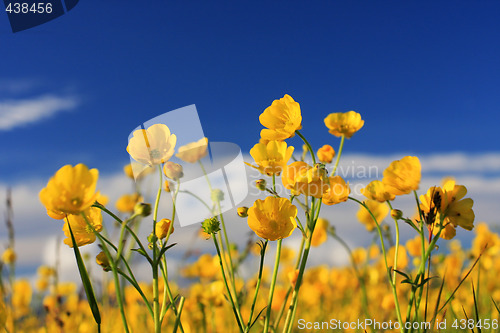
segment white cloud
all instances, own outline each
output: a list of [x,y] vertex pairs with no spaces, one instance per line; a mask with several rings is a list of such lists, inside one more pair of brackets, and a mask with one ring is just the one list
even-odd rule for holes
[[59,112],[71,110],[78,106],[79,103],[77,98],[70,96],[59,96],[48,94],[28,99],[6,100],[0,101],[0,130],[8,130],[23,125],[36,122],[54,115]]

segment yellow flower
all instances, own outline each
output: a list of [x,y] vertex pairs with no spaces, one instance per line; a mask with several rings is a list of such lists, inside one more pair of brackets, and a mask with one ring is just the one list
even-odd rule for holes
[[240,217],[244,218],[248,216],[248,207],[242,206],[243,207],[238,207],[237,210],[237,215]]
[[[366,200],[364,202],[368,208],[372,213],[376,219],[379,225],[383,219],[388,215],[389,209],[387,205],[374,200]],[[368,231],[372,231],[376,226],[375,222],[365,207],[360,206],[360,207],[357,213],[357,217],[360,222],[365,225],[365,226]]]
[[399,195],[408,194],[413,191],[418,189],[421,177],[421,165],[418,157],[411,156],[407,156],[399,160],[394,161],[383,171],[383,179],[382,181],[385,187],[385,190],[394,195]]
[[[404,269],[408,264],[408,258],[406,250],[404,246],[400,245],[398,251],[397,264],[397,268],[400,269]],[[397,249],[393,246],[388,250],[387,255],[387,263],[389,267],[394,265],[395,249]]]
[[256,167],[246,163],[248,165],[258,169],[262,173],[270,176],[274,174],[278,176],[286,166],[293,153],[294,149],[293,145],[288,148],[286,142],[282,141],[271,140],[266,144],[258,143],[250,150],[250,154],[254,159],[258,166]]
[[175,181],[176,181],[183,177],[184,176],[183,171],[183,167],[179,164],[172,162],[169,161],[164,164],[163,170],[166,177]]
[[36,288],[37,290],[42,292],[46,290],[48,290],[47,289],[49,285],[49,281],[45,278],[42,277],[36,281]]
[[174,231],[174,228],[170,219],[163,219],[159,221],[158,221],[155,226],[155,232],[156,236],[158,239],[162,239],[166,238],[167,234],[169,233],[169,229],[171,228],[170,233],[171,235]]
[[317,247],[324,243],[327,239],[328,234],[327,233],[327,229],[329,225],[328,221],[326,219],[322,218],[318,218],[311,240],[311,244],[313,247]]
[[170,129],[164,124],[154,124],[145,130],[143,129],[134,131],[133,136],[129,141],[127,148],[127,151],[133,159],[140,163],[147,165],[156,165],[167,162],[173,155],[177,139],[175,134],[171,134]]
[[384,202],[388,200],[394,200],[395,196],[395,195],[387,191],[383,182],[378,180],[373,180],[375,181],[370,182],[365,188],[361,189],[361,193],[366,197],[369,199],[374,200],[381,202]]
[[106,270],[106,272],[111,270],[111,268],[109,260],[106,255],[102,250],[96,257],[96,263],[102,267],[105,272]]
[[317,156],[320,162],[325,163],[331,163],[332,160],[335,155],[335,152],[333,147],[329,145],[323,145],[317,152]]
[[354,111],[350,111],[345,113],[332,113],[327,116],[324,120],[326,127],[329,128],[329,133],[335,136],[339,137],[344,136],[351,139],[352,135],[362,128],[364,124],[364,120],[361,119],[361,115]]
[[[92,243],[96,240],[96,236],[93,231],[91,225],[96,232],[100,232],[102,229],[102,219],[101,210],[93,207],[83,213],[91,226],[89,226],[83,216],[79,215],[74,215],[68,216],[68,218],[76,243],[78,247]],[[63,227],[64,234],[68,238],[64,239],[64,243],[71,247],[73,247],[71,236],[68,225],[68,222],[66,221]]]
[[185,162],[194,163],[200,160],[208,154],[208,139],[205,137],[199,140],[180,147],[176,156],[180,159]]
[[120,197],[117,201],[115,205],[117,210],[123,213],[132,213],[136,204],[143,201],[143,197],[138,194],[139,193],[135,193],[133,194],[125,194]]
[[261,138],[264,140],[284,140],[294,136],[296,130],[299,130],[303,127],[301,126],[302,118],[299,103],[295,102],[292,97],[286,94],[283,98],[273,101],[272,105],[265,109],[263,113],[259,117],[260,123],[268,129],[261,130]]
[[108,196],[101,193],[100,193],[96,199],[97,202],[104,206],[106,206],[109,201],[109,197]]
[[9,247],[3,252],[2,257],[2,261],[7,264],[11,264],[15,262],[17,257],[15,252],[14,249]]
[[27,279],[21,279],[14,282],[12,293],[12,298],[11,300],[14,311],[14,317],[18,318],[29,313],[29,306],[31,302],[32,294],[32,290],[31,285]]
[[288,167],[284,169],[281,179],[285,188],[290,189],[293,195],[303,194],[309,196],[313,196],[316,198],[321,198],[325,192],[329,187],[329,181],[325,169],[320,164],[316,164],[313,168],[306,163],[301,161],[297,161],[290,164]]
[[260,237],[272,241],[285,238],[290,236],[296,227],[295,217],[297,216],[297,208],[291,204],[289,200],[285,198],[278,198],[270,196],[263,200],[256,200],[253,205],[248,211],[248,226]]
[[349,183],[346,183],[341,177],[337,175],[338,176],[328,177],[329,183],[328,189],[324,193],[322,199],[323,204],[330,205],[338,204],[338,203],[347,201],[350,191]]
[[96,193],[96,185],[98,177],[98,169],[93,169],[89,170],[84,164],[79,164],[74,167],[70,165],[66,165],[59,169],[53,177],[49,181],[46,187],[40,191],[39,196],[42,203],[48,211],[57,215],[68,214],[78,214],[91,206],[96,200],[99,195],[99,192]]
[[37,270],[37,274],[42,277],[47,278],[54,276],[55,276],[56,272],[55,272],[54,268],[47,266],[40,266]]

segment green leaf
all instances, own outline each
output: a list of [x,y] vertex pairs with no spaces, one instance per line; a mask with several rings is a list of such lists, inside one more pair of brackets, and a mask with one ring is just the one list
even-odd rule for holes
[[101,318],[98,306],[92,286],[89,276],[82,258],[73,233],[68,219],[67,218],[68,227],[70,232],[73,245],[73,249],[74,251],[77,264],[88,302],[92,312],[95,321],[100,328]]

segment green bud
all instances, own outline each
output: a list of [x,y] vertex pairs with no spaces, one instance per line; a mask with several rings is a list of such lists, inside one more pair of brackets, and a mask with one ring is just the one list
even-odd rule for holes
[[256,186],[259,190],[264,191],[266,190],[266,186],[267,186],[266,180],[262,179],[260,179],[255,182]]
[[391,212],[391,217],[398,220],[402,218],[403,216],[403,212],[401,210],[397,209],[392,209]]
[[139,202],[134,207],[134,214],[136,215],[145,217],[150,215],[152,211],[152,208],[150,204],[149,203],[145,203]]
[[208,234],[214,234],[220,231],[220,223],[217,217],[213,217],[205,220],[202,224],[203,231]]
[[220,202],[224,200],[224,193],[222,190],[218,189],[213,189],[211,193],[211,198],[214,203]]

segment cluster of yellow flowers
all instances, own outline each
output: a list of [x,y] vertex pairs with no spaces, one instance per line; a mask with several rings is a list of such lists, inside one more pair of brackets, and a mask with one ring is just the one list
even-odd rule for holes
[[[211,217],[202,222],[200,236],[213,241],[216,254],[202,253],[195,262],[180,267],[180,273],[192,283],[181,289],[170,280],[167,267],[175,221],[175,204],[184,170],[182,165],[169,161],[175,155],[185,163],[198,163],[205,173],[202,160],[207,154],[208,139],[204,138],[176,149],[177,138],[164,123],[134,132],[126,149],[135,162],[125,167],[123,172],[137,184],[133,193],[123,194],[115,204],[118,216],[109,209],[106,197],[97,192],[98,171],[82,164],[63,166],[38,194],[50,217],[64,220],[65,244],[73,248],[86,297],[76,292],[76,285],[58,282],[57,271],[48,267],[40,268],[36,285],[45,313],[43,318],[35,315],[32,289],[28,281],[10,279],[8,291],[1,280],[0,323],[10,331],[28,332],[57,331],[85,332],[97,329],[107,332],[147,330],[157,333],[166,330],[174,332],[295,332],[304,322],[321,324],[332,315],[339,321],[375,318],[380,321],[392,321],[400,325],[397,331],[408,332],[403,323],[427,319],[459,319],[463,310],[471,314],[478,304],[492,317],[499,317],[493,311],[500,297],[496,276],[500,271],[500,238],[483,223],[476,228],[477,235],[470,251],[462,249],[457,241],[449,242],[450,254],[436,252],[438,240],[454,238],[457,225],[469,231],[474,228],[473,200],[465,197],[468,189],[449,178],[418,196],[421,178],[421,166],[418,157],[406,156],[393,162],[384,170],[382,179],[372,181],[362,189],[365,201],[352,197],[349,184],[337,172],[345,142],[365,125],[358,112],[331,113],[323,119],[327,130],[341,141],[337,150],[327,143],[315,151],[302,132],[302,116],[300,105],[288,94],[265,109],[258,119],[263,126],[260,141],[249,151],[256,164],[250,165],[264,175],[254,185],[268,196],[255,200],[251,207],[239,207],[237,213],[260,239],[241,250],[230,242],[221,210],[222,192],[209,183],[211,203],[205,203]],[[367,248],[351,249],[321,211],[322,205],[338,205],[349,200],[359,204],[358,219],[370,231],[377,232],[378,239]],[[311,252],[329,240],[338,241],[348,254],[350,263],[347,267],[307,267]],[[87,263],[78,248],[98,240],[103,251],[96,256],[96,263],[113,276],[111,282],[104,281],[96,295],[92,286],[98,284],[86,270]],[[486,288],[492,295],[492,300],[472,296],[468,290],[460,287],[476,266],[481,255],[476,286],[487,280]],[[158,169],[160,181],[154,206],[145,202],[140,187],[141,179]],[[397,197],[414,193],[418,214],[411,219],[394,207]],[[146,282],[136,280],[132,264],[134,254],[151,265],[151,280]],[[162,190],[172,191],[173,210],[171,219],[157,217]],[[117,222],[119,238],[114,241],[106,229],[103,212]],[[403,244],[400,239],[399,222],[411,226],[416,236]],[[297,135],[304,143],[302,156],[298,159],[293,155],[297,150],[285,141]],[[17,257],[12,246],[2,254],[2,262],[9,265],[11,273]],[[152,214],[151,233],[146,236],[138,234],[139,222]],[[254,255],[257,260],[255,274],[244,280],[239,267],[252,265]],[[300,245],[296,249],[288,239],[297,228],[301,233]],[[439,274],[442,284],[435,284],[430,278],[431,266],[433,275]],[[275,253],[273,266],[264,265],[269,253]],[[280,179],[285,191],[277,191],[276,178]],[[390,213],[394,225],[383,222]],[[316,325],[310,324],[305,331],[315,331]]]

